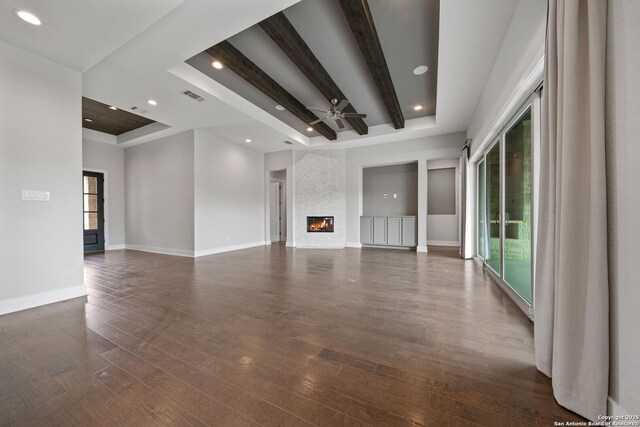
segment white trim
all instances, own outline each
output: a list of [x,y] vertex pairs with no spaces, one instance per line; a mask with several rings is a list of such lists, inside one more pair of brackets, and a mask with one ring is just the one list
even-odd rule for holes
[[461,242],[457,241],[444,241],[432,240],[428,240],[426,245],[439,246],[452,246],[459,247]]
[[286,247],[296,247],[295,242],[287,241],[286,243]]
[[117,146],[117,136],[89,129],[82,127],[82,135],[83,139],[91,140],[91,141],[103,143],[111,145]]
[[[625,410],[620,404],[618,404],[610,395],[607,400],[608,406],[607,411],[607,415],[618,416],[625,416],[632,415],[629,411]],[[640,425],[640,423],[636,424],[634,425]]]
[[52,291],[29,295],[0,301],[0,315],[11,313],[36,307],[62,301],[87,295],[87,287],[83,283],[82,285],[74,287],[60,289]]
[[261,246],[269,245],[272,243],[268,241],[259,241],[242,244],[232,245],[221,247],[195,251],[194,257],[198,257],[216,254],[244,249]]
[[364,248],[387,249],[396,250],[401,250],[416,251],[416,247],[406,246],[402,246],[380,245],[370,244],[366,244],[361,246]]
[[427,246],[417,246],[416,251],[419,252],[424,252],[424,253],[428,252],[428,250]]
[[146,252],[162,254],[179,256],[188,257],[193,257],[195,252],[187,250],[168,248],[153,247],[141,245],[125,244],[125,249]]
[[296,246],[296,248],[303,249],[345,249],[346,246],[344,245],[337,245],[335,246]]
[[113,245],[105,245],[105,250],[107,251],[116,250],[120,250],[125,249],[125,244],[117,244]]
[[353,242],[346,242],[346,244],[345,246],[349,248],[361,248],[362,246],[362,244],[361,243]]

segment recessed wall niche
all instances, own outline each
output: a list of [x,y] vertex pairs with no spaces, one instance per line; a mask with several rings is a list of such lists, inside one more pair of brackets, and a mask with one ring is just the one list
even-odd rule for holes
[[363,168],[363,216],[380,217],[407,216],[417,216],[418,212],[418,165],[416,161],[411,163],[385,166]]

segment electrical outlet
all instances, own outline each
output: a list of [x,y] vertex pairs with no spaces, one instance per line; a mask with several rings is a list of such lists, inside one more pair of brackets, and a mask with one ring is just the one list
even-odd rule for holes
[[153,236],[153,240],[156,244],[159,240],[160,239],[156,236]]
[[230,236],[226,236],[226,240],[229,241],[230,240]]

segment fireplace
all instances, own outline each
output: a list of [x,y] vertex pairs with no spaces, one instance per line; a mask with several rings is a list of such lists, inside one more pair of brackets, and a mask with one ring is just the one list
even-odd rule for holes
[[307,216],[307,232],[311,233],[320,232],[334,232],[334,216]]

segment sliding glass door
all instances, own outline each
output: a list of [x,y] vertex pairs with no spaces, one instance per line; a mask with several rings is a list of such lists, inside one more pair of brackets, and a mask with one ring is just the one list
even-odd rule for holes
[[531,305],[532,299],[532,201],[531,110],[527,109],[505,133],[505,182],[504,191],[505,195],[504,224],[505,232],[504,247],[504,280]]
[[537,93],[520,109],[477,163],[477,253],[494,277],[522,307],[531,307],[533,299],[533,252],[532,248],[533,226],[533,169],[532,140],[535,128],[534,121],[534,107]]

